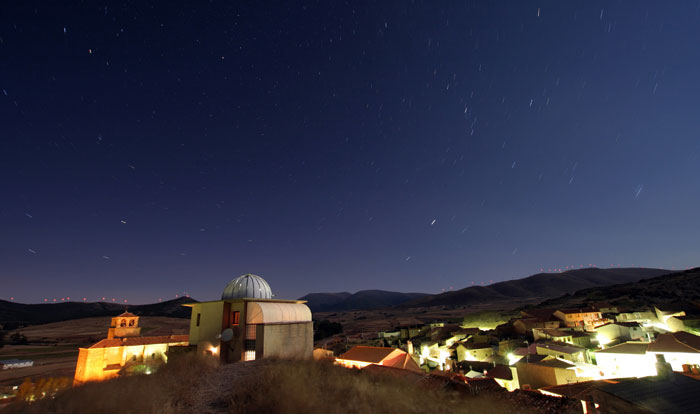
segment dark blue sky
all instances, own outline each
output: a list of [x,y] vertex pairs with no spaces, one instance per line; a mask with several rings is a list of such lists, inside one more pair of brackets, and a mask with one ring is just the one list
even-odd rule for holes
[[466,2],[323,2],[274,7],[271,3],[197,2],[85,2],[71,6],[26,2],[2,3],[0,14],[0,298],[29,302],[65,297],[94,300],[103,296],[140,303],[187,293],[200,300],[216,299],[229,279],[249,271],[265,277],[278,297],[297,297],[309,292],[377,289],[430,292],[526,276],[544,270],[584,264],[682,268],[700,264],[700,3],[694,2]]

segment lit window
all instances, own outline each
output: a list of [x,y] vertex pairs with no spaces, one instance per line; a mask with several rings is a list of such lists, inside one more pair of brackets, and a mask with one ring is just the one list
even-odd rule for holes
[[233,325],[239,325],[240,321],[240,312],[238,311],[234,311],[232,312],[231,323]]
[[255,360],[256,356],[256,351],[254,350],[247,350],[249,351],[245,351],[244,357],[244,361],[251,361]]
[[253,324],[246,326],[246,334],[245,339],[250,340],[255,340],[256,338],[257,325]]

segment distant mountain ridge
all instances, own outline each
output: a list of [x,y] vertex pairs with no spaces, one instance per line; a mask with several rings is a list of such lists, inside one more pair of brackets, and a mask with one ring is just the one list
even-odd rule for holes
[[559,273],[540,273],[524,278],[501,282],[486,286],[474,286],[455,291],[447,292],[418,299],[401,305],[403,307],[459,306],[511,301],[516,299],[543,300],[568,294],[572,294],[583,289],[634,282],[671,273],[671,270],[648,268],[612,268],[608,269],[592,268],[570,270]]
[[565,295],[542,302],[538,307],[575,307],[596,302],[606,302],[622,308],[637,309],[642,309],[654,306],[666,306],[685,310],[700,307],[700,267],[671,273],[656,277],[648,278],[635,282],[580,290],[572,295]]
[[357,310],[369,310],[390,307],[410,308],[440,306],[463,306],[494,303],[505,303],[515,300],[541,301],[586,289],[628,283],[672,273],[670,270],[650,268],[612,268],[608,269],[592,268],[570,270],[559,273],[539,273],[528,277],[501,282],[486,286],[473,286],[462,289],[438,294],[404,293],[375,290],[365,290],[352,294],[347,292],[333,293],[311,293],[299,299],[308,301],[308,305],[313,312],[323,312]]
[[388,307],[397,305],[429,295],[424,293],[406,293],[377,290],[364,290],[351,294],[347,292],[333,293],[310,293],[299,299],[306,300],[308,305],[312,312],[337,311],[362,310],[367,310]]
[[24,304],[0,300],[0,325],[11,323],[16,323],[32,325],[90,317],[115,316],[127,309],[139,316],[164,316],[182,318],[189,318],[191,310],[180,305],[197,301],[191,298],[182,297],[177,299],[157,303],[142,305],[128,305],[105,302],[69,302],[38,304]]

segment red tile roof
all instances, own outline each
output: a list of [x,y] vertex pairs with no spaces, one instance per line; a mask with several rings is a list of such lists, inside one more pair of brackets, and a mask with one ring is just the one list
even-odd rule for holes
[[700,336],[681,331],[681,332],[668,333],[659,335],[655,341],[649,345],[648,352],[654,352],[659,353],[668,352],[691,353],[700,353]]
[[104,339],[89,347],[90,349],[101,348],[106,348],[126,346],[137,346],[157,344],[166,344],[183,343],[189,341],[188,335],[172,335],[168,336],[137,337],[135,337]]
[[378,347],[366,346],[356,346],[351,349],[340,356],[339,359],[343,359],[347,360],[373,363],[377,364],[381,362],[395,351],[400,350],[398,351],[405,352],[396,348]]

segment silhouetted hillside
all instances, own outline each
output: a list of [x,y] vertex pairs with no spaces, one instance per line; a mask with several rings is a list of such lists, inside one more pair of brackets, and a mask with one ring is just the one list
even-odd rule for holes
[[[0,324],[14,323],[31,324],[38,324],[90,317],[114,316],[124,311],[128,306],[121,304],[102,302],[87,303],[83,302],[68,302],[40,304],[24,304],[0,300]],[[180,305],[197,301],[190,298],[182,297],[174,300],[144,305],[128,305],[129,311],[141,316],[164,316],[184,318],[190,318],[190,309]]]
[[428,295],[423,293],[405,293],[376,290],[365,290],[352,294],[346,292],[338,293],[315,293],[307,295],[299,299],[308,301],[307,305],[313,312],[328,311],[368,310],[398,305]]
[[408,302],[401,305],[403,307],[453,306],[458,306],[511,301],[515,299],[541,300],[573,293],[582,289],[626,283],[670,273],[670,270],[646,268],[615,268],[609,269],[587,268],[567,271],[560,273],[541,273],[525,278],[496,283],[488,286],[474,286],[456,291],[433,295]]
[[567,295],[545,301],[540,306],[546,307],[573,306],[583,305],[593,302],[607,302],[620,307],[641,308],[647,308],[655,305],[659,306],[670,305],[676,307],[691,303],[700,304],[700,267],[688,270],[672,273],[631,283],[627,283],[603,287],[584,289],[576,292],[572,295]]
[[337,293],[310,293],[300,298],[300,300],[304,300],[308,302],[307,304],[312,311],[320,311],[331,310],[336,305],[351,296],[351,293],[347,292],[341,292]]

